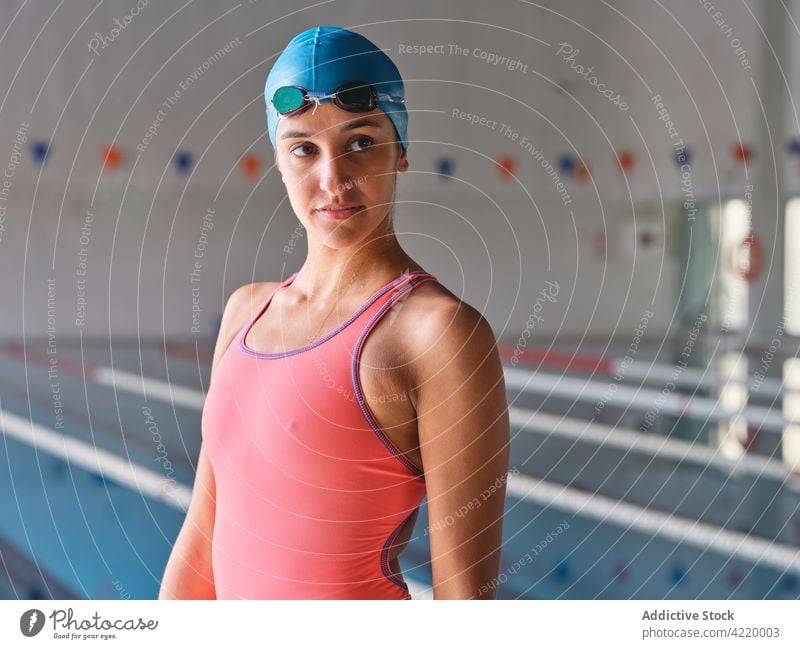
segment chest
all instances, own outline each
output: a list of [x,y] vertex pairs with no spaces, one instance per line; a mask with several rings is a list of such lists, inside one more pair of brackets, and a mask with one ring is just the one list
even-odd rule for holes
[[[411,397],[412,386],[409,379],[409,366],[403,343],[411,332],[406,331],[407,323],[393,317],[391,310],[378,319],[358,345],[357,375],[365,403],[382,432],[408,460],[418,467],[422,466],[415,409]],[[283,353],[289,350],[303,349],[325,379],[332,373],[324,364],[327,354],[321,352],[325,346],[339,344],[338,335],[346,335],[349,341],[361,340],[370,319],[367,313],[358,314],[343,307],[339,310],[344,316],[322,329],[305,314],[294,313],[273,303],[268,310],[252,324],[245,338],[245,344],[249,349],[271,353]],[[350,385],[327,386],[350,391],[354,387]],[[353,353],[348,353],[346,362],[352,362]],[[345,382],[340,375],[339,383]]]

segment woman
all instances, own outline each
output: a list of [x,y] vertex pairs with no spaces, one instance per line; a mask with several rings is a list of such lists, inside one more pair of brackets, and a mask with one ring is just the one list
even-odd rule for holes
[[330,599],[411,599],[396,558],[409,540],[420,502],[427,493],[434,599],[494,599],[500,558],[509,433],[503,374],[492,329],[481,315],[442,286],[401,248],[394,233],[392,218],[397,172],[408,169],[404,86],[396,67],[374,44],[354,32],[334,27],[315,27],[295,36],[275,63],[264,86],[269,131],[276,162],[293,209],[308,234],[308,255],[300,270],[281,282],[261,282],[236,289],[224,309],[202,421],[202,444],[191,504],[165,571],[160,598]]

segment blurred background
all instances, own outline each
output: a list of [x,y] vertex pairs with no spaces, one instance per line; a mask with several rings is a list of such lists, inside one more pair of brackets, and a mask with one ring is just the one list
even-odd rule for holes
[[[505,368],[513,438],[499,593],[501,599],[797,598],[800,594],[800,182],[800,0],[740,0],[422,1],[323,0],[317,3],[129,0],[56,2],[7,0],[0,4],[0,310],[0,596],[7,598],[154,598],[190,496],[200,439],[200,418],[221,311],[231,291],[248,282],[285,279],[305,260],[306,240],[273,167],[262,93],[266,72],[292,35],[317,24],[339,25],[360,32],[388,51],[406,81],[411,169],[399,177],[395,226],[406,250],[458,296],[484,313],[496,332]],[[432,596],[425,509],[400,562],[415,599]]]

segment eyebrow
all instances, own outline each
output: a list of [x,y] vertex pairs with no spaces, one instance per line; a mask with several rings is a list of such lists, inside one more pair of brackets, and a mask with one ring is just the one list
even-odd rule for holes
[[[376,127],[380,128],[381,124],[370,118],[367,117],[355,120],[349,123],[340,129],[340,132],[344,132],[364,126]],[[310,137],[311,133],[300,131],[288,131],[282,135],[281,139],[300,138]]]

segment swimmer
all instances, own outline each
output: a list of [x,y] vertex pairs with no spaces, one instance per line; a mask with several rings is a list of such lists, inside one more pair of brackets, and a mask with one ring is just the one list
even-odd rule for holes
[[[423,498],[427,495],[434,599],[494,599],[499,568],[509,447],[509,425],[503,372],[492,328],[478,311],[454,295],[399,245],[394,228],[396,175],[409,167],[404,83],[390,58],[362,35],[338,27],[320,26],[304,31],[291,40],[269,71],[265,86],[268,134],[275,151],[275,163],[295,214],[307,234],[308,253],[298,271],[279,281],[258,282],[240,287],[227,300],[214,354],[211,377],[202,415],[202,443],[190,506],[165,570],[159,598],[278,599],[412,599],[397,558],[407,544]],[[284,242],[273,242],[276,255]]]

